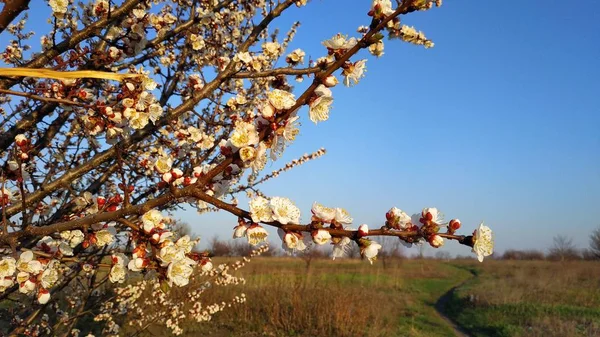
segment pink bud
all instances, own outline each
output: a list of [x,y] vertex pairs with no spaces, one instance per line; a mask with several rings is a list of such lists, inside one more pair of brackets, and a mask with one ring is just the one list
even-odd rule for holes
[[368,226],[369,225],[363,224],[359,226],[358,231],[358,236],[361,237],[367,236],[369,231]]
[[438,248],[444,245],[444,241],[442,237],[439,235],[436,234],[429,236],[428,241],[432,247],[437,248]]
[[38,292],[38,294],[37,298],[39,303],[41,304],[45,304],[49,301],[50,297],[50,294],[48,290],[41,288],[40,288]]
[[176,168],[171,171],[171,173],[174,179],[177,179],[183,176],[183,172],[179,169]]
[[459,219],[452,219],[449,223],[448,227],[453,231],[454,231],[458,230],[461,226],[461,223]]

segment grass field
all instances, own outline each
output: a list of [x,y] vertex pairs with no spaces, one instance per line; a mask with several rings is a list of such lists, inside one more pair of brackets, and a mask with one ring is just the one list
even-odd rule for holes
[[[337,260],[313,259],[310,264],[299,258],[255,258],[238,272],[247,280],[246,285],[213,286],[201,297],[203,306],[230,300],[244,292],[247,303],[235,305],[213,316],[210,323],[198,323],[188,320],[183,326],[186,336],[231,336],[235,337],[282,336],[410,336],[468,336],[487,337],[532,336],[555,337],[572,336],[600,336],[600,262],[495,261],[490,259],[481,264],[473,260],[379,260],[372,266],[361,260]],[[10,313],[13,302],[0,302],[0,336],[12,317]],[[157,322],[137,336],[161,336],[170,335],[163,322]],[[76,327],[88,332],[91,326],[97,333],[103,328],[88,315]],[[135,332],[124,322],[135,322],[133,318],[126,315],[118,317],[123,337]],[[188,295],[182,289],[174,288],[172,297],[178,303],[188,303]],[[215,264],[226,261],[215,257]],[[190,284],[193,289],[201,284]]]
[[600,263],[579,261],[567,262],[521,261],[517,262],[503,261],[490,261],[480,265],[456,265],[460,268],[469,268],[477,275],[456,290],[448,307],[448,315],[475,336],[600,336]]
[[[244,286],[214,287],[204,299],[209,303],[233,297],[244,291],[249,301],[215,315],[210,323],[191,323],[185,326],[186,335],[233,336],[455,336],[457,331],[444,315],[458,323],[458,328],[476,336],[600,336],[600,263],[588,262],[529,262],[487,261],[482,264],[470,261],[403,260],[379,261],[372,266],[362,261],[354,260],[335,261],[315,260],[307,270],[304,260],[283,258],[254,259],[242,272],[248,283]],[[163,335],[164,331],[154,326],[150,331],[153,335]],[[449,301],[437,303],[444,293]],[[436,311],[436,303],[442,307],[442,315]],[[450,290],[460,285],[454,292]]]

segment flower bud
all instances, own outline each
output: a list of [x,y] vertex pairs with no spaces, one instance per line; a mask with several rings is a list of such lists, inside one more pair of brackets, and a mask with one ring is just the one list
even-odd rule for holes
[[275,109],[273,107],[270,103],[266,103],[261,110],[261,112],[262,116],[266,119],[269,119],[273,117],[275,113]]
[[15,136],[15,141],[17,145],[21,147],[27,145],[28,141],[27,137],[23,134],[17,134],[19,135]]
[[437,248],[438,248],[444,245],[444,241],[442,237],[439,235],[436,234],[429,236],[428,241],[432,247]]
[[361,237],[367,236],[369,231],[368,227],[369,226],[365,224],[361,224],[358,229],[358,236]]
[[204,259],[200,262],[201,268],[201,269],[203,272],[207,272],[213,269],[213,265],[211,261],[208,259]]
[[449,230],[453,232],[457,230],[461,227],[461,223],[459,219],[453,219],[449,222],[448,226]]
[[317,244],[322,245],[328,242],[331,238],[329,231],[323,229],[319,229],[311,232],[312,237],[314,242]]
[[48,290],[41,288],[40,288],[38,292],[38,294],[37,298],[39,303],[41,304],[45,304],[49,301],[50,297],[50,294]]
[[162,175],[162,180],[166,183],[170,183],[173,179],[174,181],[173,176],[171,172],[167,172]]
[[335,76],[333,75],[329,75],[324,79],[323,84],[328,87],[332,87],[336,86],[339,82]]
[[171,171],[171,173],[173,178],[176,179],[177,179],[183,176],[183,171],[177,168],[176,168]]
[[234,229],[233,237],[234,239],[244,237],[248,228],[248,227],[245,223],[241,223],[237,225],[239,226],[235,226]]

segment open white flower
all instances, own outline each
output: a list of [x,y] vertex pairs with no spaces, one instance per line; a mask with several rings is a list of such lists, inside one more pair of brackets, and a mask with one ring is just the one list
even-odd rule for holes
[[166,266],[174,261],[181,260],[185,258],[185,251],[181,246],[176,245],[169,241],[170,244],[163,246],[159,252],[158,257],[161,261],[161,266]]
[[340,34],[336,35],[330,39],[323,42],[323,45],[327,48],[334,51],[339,50],[346,50],[351,48],[355,46],[357,42],[356,38],[353,37],[349,39],[344,35]]
[[163,174],[169,172],[170,172],[173,162],[172,158],[168,156],[160,156],[156,161],[154,165],[154,167],[159,173]]
[[305,52],[300,49],[297,49],[288,54],[285,61],[291,64],[294,65],[304,62]]
[[268,160],[266,150],[267,152],[267,147],[264,142],[259,142],[258,147],[257,146],[254,160],[250,163],[250,166],[255,173],[258,172],[264,168]]
[[269,102],[275,109],[280,110],[284,110],[292,108],[296,104],[295,96],[290,92],[278,89],[274,89],[274,90],[268,93],[267,96]]
[[392,7],[392,5],[391,0],[373,0],[371,10],[375,12],[379,13],[385,16],[387,16],[391,15],[394,11]]
[[241,148],[239,152],[240,158],[242,161],[246,162],[250,161],[254,159],[256,154],[256,150],[254,148],[250,146],[246,146],[246,147]]
[[54,259],[53,263],[49,263],[47,267],[41,275],[41,279],[40,279],[42,287],[47,289],[52,287],[58,281],[59,277],[59,273],[57,268],[58,264],[59,263],[55,260]]
[[323,245],[331,240],[331,236],[329,232],[329,231],[323,229],[320,229],[316,230],[311,233],[313,240],[313,242],[319,245]]
[[310,120],[317,124],[318,122],[325,121],[329,118],[329,111],[333,102],[333,97],[321,96],[312,102],[309,107],[309,116]]
[[186,285],[189,283],[189,279],[193,271],[193,267],[196,263],[196,262],[186,257],[186,258],[172,262],[169,266],[167,270],[167,275],[169,282],[181,287]]
[[246,64],[248,64],[252,62],[252,57],[249,52],[241,52],[237,54],[236,55],[237,59],[242,62]]
[[270,206],[273,213],[273,219],[278,222],[282,224],[294,223],[296,224],[300,222],[300,217],[301,213],[298,207],[294,205],[290,199],[283,197],[273,197],[270,201]]
[[363,258],[368,260],[371,264],[376,260],[378,252],[382,247],[381,245],[374,241],[363,239],[362,238],[360,243],[361,245],[361,255]]
[[263,242],[265,242],[268,235],[268,232],[261,226],[257,224],[251,224],[246,231],[246,236],[250,245],[257,245]]
[[20,282],[19,285],[19,292],[26,294],[30,294],[31,293],[35,290],[36,286],[36,283],[34,282],[29,278],[27,278],[24,282]]
[[186,254],[191,252],[194,246],[196,245],[197,241],[193,240],[188,236],[190,235],[186,235],[181,237],[177,240],[175,244],[176,246],[181,248]]
[[290,232],[286,232],[281,229],[278,229],[278,234],[282,241],[282,248],[289,253],[292,253],[296,251],[304,251],[307,247],[304,241],[304,236],[300,233]]
[[241,121],[236,122],[234,130],[230,138],[231,144],[238,148],[257,144],[259,140],[259,136],[254,124],[248,123]]
[[67,9],[69,2],[68,0],[49,0],[49,4],[54,14],[57,15],[61,16],[67,12]]
[[246,235],[246,231],[248,227],[249,226],[243,223],[242,224],[238,224],[234,229],[233,237],[234,239],[243,237]]
[[280,43],[276,42],[266,42],[262,44],[262,48],[265,55],[271,57],[276,56],[280,53],[281,49]]
[[338,223],[341,224],[351,224],[353,220],[353,219],[350,215],[345,209],[341,208],[335,208],[336,212],[334,220]]
[[342,238],[337,241],[339,242],[334,243],[332,253],[332,258],[334,261],[337,257],[338,258],[346,257],[348,254],[350,246],[349,244],[352,242],[350,238],[346,237],[342,237]]
[[167,240],[174,235],[173,232],[167,231],[158,231],[153,234],[152,235],[152,241],[155,243],[162,243]]
[[371,44],[368,48],[369,51],[373,56],[380,57],[384,54],[384,45],[383,41],[380,40],[375,43]]
[[408,229],[411,225],[411,217],[405,212],[395,207],[393,207],[386,213],[387,225],[392,228],[397,229]]
[[269,200],[268,199],[258,196],[250,200],[249,204],[250,206],[250,210],[252,221],[257,223],[260,222],[269,222],[273,221],[273,212],[270,206]]
[[138,257],[130,260],[127,266],[128,269],[135,272],[138,272],[142,270],[147,266],[148,262],[147,260],[143,258]]
[[21,254],[19,259],[16,264],[18,271],[29,273],[35,275],[42,271],[43,269],[41,262],[36,259],[32,251],[26,251]]
[[149,122],[149,115],[143,112],[131,109],[128,109],[132,111],[131,112],[129,117],[129,124],[131,128],[136,129],[141,129],[145,127]]
[[314,217],[321,221],[326,222],[324,223],[329,223],[335,218],[336,214],[336,209],[332,208],[326,207],[314,201],[311,211],[312,212]]
[[68,243],[71,248],[74,248],[85,240],[85,236],[81,230],[74,230],[72,231],[64,231],[60,233],[62,239],[63,239]]
[[347,63],[346,67],[343,70],[343,75],[345,76],[344,80],[344,84],[348,87],[353,85],[358,84],[359,80],[363,77],[366,70],[366,59],[360,60],[354,63]]
[[160,225],[164,218],[163,217],[161,212],[157,210],[153,209],[143,214],[141,218],[142,220],[143,225],[143,229],[146,233],[150,233],[155,227],[159,227],[162,225]]
[[114,240],[114,236],[115,232],[114,227],[108,227],[107,229],[103,229],[95,233],[96,239],[96,245],[99,247],[103,247],[103,246],[111,244]]
[[443,214],[436,208],[424,208],[422,211],[420,220],[418,221],[422,224],[426,224],[430,223],[441,224],[443,221]]
[[58,250],[65,256],[73,256],[73,250],[71,246],[66,242],[59,242],[58,246]]
[[477,230],[473,233],[473,237],[474,243],[472,251],[476,254],[479,261],[482,262],[485,256],[489,256],[493,254],[493,246],[494,248],[493,235],[492,230],[488,227],[482,222],[479,226]]
[[3,257],[0,261],[0,279],[4,279],[6,277],[12,277],[14,274],[16,270],[16,261],[14,258],[10,257]]
[[6,277],[8,278],[0,278],[0,293],[2,293],[14,285],[14,282],[12,278],[10,277]]
[[112,265],[109,275],[109,280],[113,283],[123,283],[125,280],[126,275],[127,271],[124,265],[124,264],[119,263]]
[[332,97],[332,91],[326,86],[322,84],[318,85],[314,92],[314,93],[317,97],[321,97],[323,96],[328,97]]

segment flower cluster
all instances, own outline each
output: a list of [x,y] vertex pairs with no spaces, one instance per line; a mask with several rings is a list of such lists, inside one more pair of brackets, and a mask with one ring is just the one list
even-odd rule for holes
[[19,286],[19,292],[29,295],[36,294],[37,299],[40,304],[44,304],[48,302],[50,298],[50,289],[58,282],[61,271],[61,265],[59,260],[36,257],[33,251],[26,251],[20,254],[18,261],[11,257],[3,257],[0,261],[0,293],[5,291],[9,288],[16,282]]

